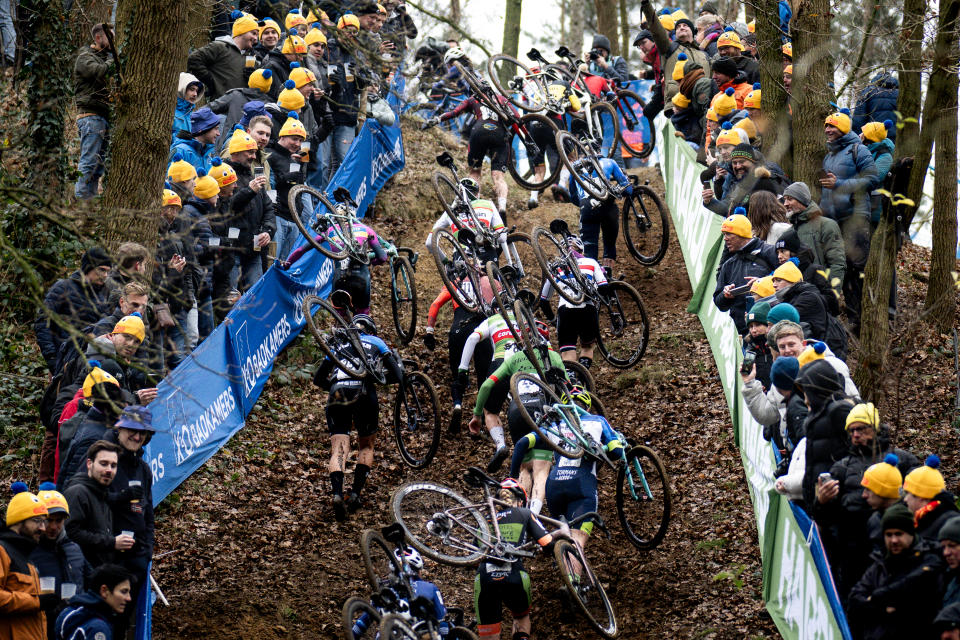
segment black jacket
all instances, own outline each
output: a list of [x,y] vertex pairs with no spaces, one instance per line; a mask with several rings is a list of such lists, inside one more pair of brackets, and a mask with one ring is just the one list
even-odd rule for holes
[[[129,565],[128,556],[147,559],[142,563],[143,568],[152,556],[155,536],[154,512],[152,498],[152,473],[148,464],[143,458],[143,448],[134,453],[125,449],[120,453],[116,475],[108,490],[108,500],[112,506],[113,518],[113,532],[116,536],[125,530],[135,532],[136,543],[131,550],[117,552],[118,560]],[[130,481],[139,481],[143,491],[142,497],[135,501],[120,495],[122,491],[129,488]],[[119,445],[117,430],[109,430],[102,439]]]
[[[131,389],[154,387],[162,377],[162,366],[159,349],[153,338],[152,332],[148,322],[145,317],[145,338],[131,359],[133,366],[129,367],[127,385],[121,385]],[[96,337],[111,333],[117,322],[125,316],[118,306],[113,313],[102,318],[90,328],[89,333]],[[85,378],[87,367],[81,367]],[[78,381],[74,377],[74,382]]]
[[748,333],[744,338],[744,347],[745,351],[751,351],[755,354],[756,378],[760,380],[764,390],[768,391],[771,385],[770,376],[770,371],[773,361],[772,352],[767,342],[765,335],[760,335],[755,341]]
[[51,373],[57,373],[58,358],[62,361],[61,347],[68,338],[68,333],[51,320],[49,314],[54,313],[60,316],[74,328],[80,330],[95,323],[104,315],[109,312],[108,303],[109,292],[105,286],[95,286],[84,280],[79,270],[66,278],[59,280],[49,289],[44,298],[43,305],[34,323],[34,328],[38,345]]
[[840,315],[839,299],[835,292],[823,274],[826,273],[826,268],[818,263],[811,262],[808,256],[802,253],[797,256],[799,263],[799,268],[803,275],[804,282],[815,285],[824,301],[824,304],[828,312],[835,316]]
[[956,498],[951,492],[943,491],[932,498],[937,504],[931,508],[933,501],[917,513],[917,534],[934,544],[938,544],[938,533],[946,521],[958,515],[958,510],[955,503]]
[[813,339],[825,341],[827,327],[826,308],[819,290],[814,284],[803,281],[794,284],[778,293],[777,297],[783,301],[794,306],[799,314],[801,323],[805,322],[810,326]]
[[[225,116],[222,131],[223,133],[217,143],[217,148],[222,150],[231,137],[233,128],[244,116],[243,108],[246,103],[253,101],[260,101],[266,104],[275,98],[257,89],[244,86],[239,88],[231,89],[207,105],[214,113]],[[272,86],[277,83],[274,79]]]
[[94,568],[115,560],[115,535],[113,531],[113,517],[109,502],[107,489],[87,475],[82,475],[72,482],[63,493],[68,503],[71,516],[66,523],[67,535],[81,547],[84,555]]
[[[358,112],[360,108],[359,97],[362,90],[368,83],[367,76],[370,72],[362,67],[354,52],[334,38],[328,41],[329,67],[333,71],[328,77],[330,83],[329,88],[329,95],[334,124],[338,126],[355,126],[358,121]],[[353,80],[348,80],[348,71]]]
[[298,184],[305,184],[307,169],[307,163],[297,163],[298,167],[296,171],[291,171],[290,166],[292,162],[291,153],[276,141],[269,143],[270,154],[268,160],[271,167],[271,171],[275,179],[275,187],[277,192],[276,205],[276,215],[288,221],[293,222],[289,209],[288,200],[289,191],[291,187]]
[[84,556],[80,547],[67,536],[64,530],[56,540],[51,540],[45,536],[41,536],[39,544],[30,555],[29,560],[36,568],[41,578],[55,578],[54,592],[40,595],[41,606],[47,619],[48,638],[53,639],[55,635],[55,621],[59,613],[66,605],[66,600],[61,599],[61,586],[66,583],[75,585],[75,593],[81,593],[85,590],[86,584],[92,573],[92,568]]
[[[153,279],[155,288],[161,301],[170,305],[170,313],[175,314],[191,308],[195,301],[195,275],[197,264],[187,222],[182,216],[178,216],[169,223],[161,218],[159,228],[159,239],[157,247],[156,264]],[[171,268],[168,263],[174,255],[180,255],[187,261],[181,272]]]
[[239,253],[245,255],[253,253],[252,243],[255,235],[265,232],[272,237],[276,234],[276,226],[274,205],[266,194],[266,186],[255,193],[248,185],[253,178],[252,170],[246,165],[231,160],[227,162],[235,169],[238,177],[237,186],[231,199],[231,210],[227,226],[236,226],[239,230],[239,235],[234,245]]
[[746,333],[745,313],[747,296],[740,295],[730,299],[724,297],[723,290],[726,285],[733,284],[738,287],[746,283],[745,277],[762,277],[770,273],[779,264],[774,247],[760,239],[754,237],[740,250],[731,254],[719,268],[716,289],[713,296],[714,302],[719,309],[730,313],[741,335]]
[[57,490],[63,492],[66,487],[74,481],[75,474],[82,470],[82,477],[86,476],[85,462],[87,449],[96,441],[102,439],[108,430],[104,414],[97,407],[91,407],[87,412],[70,443],[69,448],[65,451],[61,451],[61,462],[57,477]]
[[807,439],[803,493],[808,513],[814,513],[815,489],[819,474],[826,472],[847,453],[849,444],[845,429],[845,419],[854,403],[843,398],[844,382],[840,374],[826,360],[818,360],[805,366],[796,380],[797,385],[802,387],[810,410],[803,427]]

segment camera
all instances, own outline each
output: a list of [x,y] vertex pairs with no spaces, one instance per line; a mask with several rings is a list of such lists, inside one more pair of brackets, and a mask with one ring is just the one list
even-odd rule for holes
[[753,368],[756,358],[757,354],[751,350],[747,350],[744,355],[742,365],[741,363],[740,372],[743,375],[749,375]]
[[589,56],[589,60],[595,60],[603,56],[603,50],[598,48],[590,49]]

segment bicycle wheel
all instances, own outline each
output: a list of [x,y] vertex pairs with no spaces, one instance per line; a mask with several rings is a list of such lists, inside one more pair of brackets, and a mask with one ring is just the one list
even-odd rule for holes
[[667,211],[657,194],[651,189],[643,185],[635,185],[631,196],[625,198],[621,209],[622,227],[627,248],[637,261],[644,265],[652,266],[660,262],[665,255],[669,242],[669,223]]
[[481,104],[489,109],[501,120],[505,121],[510,119],[494,96],[492,89],[485,83],[473,67],[467,67],[458,61],[452,63],[459,71],[462,77],[466,82],[473,93],[473,95]]
[[563,582],[571,596],[586,617],[591,626],[605,638],[615,638],[618,632],[617,623],[613,609],[601,583],[592,570],[581,548],[576,543],[563,539],[557,542],[554,547],[554,557],[559,568]]
[[[369,602],[357,597],[351,597],[345,603],[342,610],[342,631],[344,640],[374,640],[380,632],[381,615]],[[366,617],[364,621],[366,625],[359,633],[354,633],[354,626],[365,613]]]
[[591,117],[593,121],[593,131],[596,142],[602,146],[607,138],[611,141],[605,155],[608,159],[613,157],[617,149],[618,143],[621,139],[619,114],[611,103],[603,101],[594,101],[591,108]]
[[520,300],[516,300],[513,307],[514,311],[514,317],[519,334],[517,338],[517,345],[522,350],[540,378],[545,379],[546,367],[545,363],[549,363],[549,343],[538,331],[535,318],[529,308]]
[[468,311],[475,312],[479,311],[481,306],[480,286],[476,260],[472,256],[468,256],[464,249],[453,235],[445,229],[441,229],[433,234],[431,245],[431,251],[444,285],[457,303]]
[[[511,394],[525,421],[541,438],[544,445],[566,458],[575,459],[582,457],[585,451],[579,438],[579,421],[573,413],[565,409],[530,412],[527,406],[519,400],[523,396],[538,395],[544,399],[544,407],[562,403],[550,386],[532,374],[521,371],[511,376],[510,385]],[[568,422],[566,430],[559,423],[558,411],[566,417]],[[572,436],[567,432],[571,430],[575,432]]]
[[599,304],[598,315],[599,331],[597,341],[597,346],[604,358],[612,365],[619,368],[631,368],[644,356],[649,336],[649,325],[647,315],[639,294],[632,286],[623,281],[610,282],[610,291],[607,303]]
[[576,361],[566,361],[565,359],[564,364],[569,379],[572,384],[580,386],[593,395],[595,391],[595,381],[593,376],[585,366]]
[[490,58],[487,65],[488,75],[499,93],[505,97],[516,107],[530,112],[540,112],[545,108],[548,95],[540,74],[532,72],[525,64],[513,57],[505,54],[497,54]]
[[402,344],[407,344],[415,337],[417,322],[417,292],[415,278],[415,272],[408,259],[402,256],[397,256],[391,260],[391,303],[394,325],[399,339]]
[[522,173],[518,163],[518,158],[514,149],[514,139],[518,140],[518,146],[523,146],[526,151],[528,160],[532,144],[539,146],[534,136],[534,130],[538,128],[545,128],[550,134],[538,132],[538,137],[544,144],[553,145],[555,136],[558,129],[555,123],[549,118],[540,114],[532,113],[524,115],[520,119],[524,130],[513,130],[509,133],[507,142],[508,158],[507,169],[518,185],[525,189],[532,190],[540,190],[555,182],[560,172],[562,164],[558,159],[551,164],[547,164],[549,154],[545,153],[546,149],[541,149],[544,153],[545,174],[541,180],[537,181],[534,176],[534,167],[528,162],[526,171]]
[[[648,157],[654,149],[656,137],[650,122],[644,114],[645,102],[634,91],[624,90],[617,90],[617,110],[622,117],[621,140],[624,144],[624,148],[632,157],[643,158]],[[643,140],[638,150],[629,141],[625,139],[624,128],[636,135],[640,135],[645,131],[649,134],[650,141]]]
[[[470,566],[476,564],[492,546],[487,521],[478,506],[447,487],[431,482],[412,482],[401,486],[394,493],[391,500],[391,510],[394,520],[402,526],[409,542],[423,554],[441,563],[456,566]],[[430,531],[427,525],[434,517],[442,521]]]
[[[288,205],[294,222],[308,243],[315,249],[333,260],[347,258],[352,240],[352,230],[346,231],[334,223],[331,215],[335,210],[335,206],[324,193],[307,185],[296,185],[291,188],[288,197]],[[318,236],[324,239],[318,241]]]
[[[575,180],[589,196],[598,200],[604,200],[609,194],[609,189],[601,168],[593,151],[589,149],[579,140],[567,131],[559,131],[556,135],[557,148],[562,162]],[[576,156],[572,160],[570,155]]]
[[542,288],[543,278],[542,271],[536,256],[530,235],[522,232],[509,233],[507,240],[508,253],[516,274],[514,278],[514,284],[517,291],[525,288],[538,296]]
[[[420,640],[420,636],[408,622],[406,615],[390,613],[384,616],[380,623],[380,640]],[[430,637],[429,635],[424,637]]]
[[625,464],[619,465],[617,477],[616,504],[619,519],[624,532],[635,547],[639,550],[646,550],[654,548],[663,540],[669,523],[671,512],[671,491],[669,478],[661,461],[653,450],[642,445],[632,447],[627,453]]
[[435,171],[432,176],[432,184],[436,195],[443,209],[455,225],[459,222],[459,218],[453,209],[454,204],[457,203],[460,197],[460,188],[456,183],[447,173],[439,171]]
[[396,394],[394,406],[394,432],[399,452],[405,463],[416,469],[426,468],[433,459],[439,447],[441,430],[439,403],[433,382],[425,373],[418,371],[408,372],[402,390]]
[[543,274],[560,296],[575,306],[583,303],[585,287],[582,281],[579,267],[573,259],[568,249],[562,245],[555,235],[548,230],[538,226],[534,231],[532,241],[535,253]]
[[380,532],[373,529],[367,529],[362,532],[361,539],[361,551],[368,582],[372,591],[376,592],[389,583],[396,577],[402,575],[402,566],[393,553],[393,548],[383,537]]
[[[348,323],[333,307],[329,302],[314,295],[309,295],[304,298],[302,305],[303,314],[307,325],[324,354],[332,360],[335,367],[339,368],[352,378],[361,379],[367,374],[368,368],[358,331]],[[333,345],[345,339],[352,349],[335,349]],[[317,305],[319,309],[313,310]]]
[[451,628],[446,640],[479,640],[479,637],[473,631],[466,627],[462,626],[456,626]]
[[[513,309],[513,303],[516,298],[517,290],[513,281],[505,276],[498,266],[492,260],[486,263],[485,271],[497,305],[497,313],[505,314]],[[516,334],[515,328],[510,327],[512,333]]]

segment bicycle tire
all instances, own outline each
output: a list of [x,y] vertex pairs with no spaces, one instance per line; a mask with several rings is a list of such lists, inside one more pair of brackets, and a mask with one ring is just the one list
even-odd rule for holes
[[570,361],[564,360],[564,366],[570,379],[572,373],[574,377],[571,381],[575,384],[579,383],[581,386],[593,396],[595,392],[595,380],[592,374],[586,367],[579,362],[575,361]]
[[[627,453],[625,463],[618,466],[616,497],[616,507],[621,526],[631,543],[639,550],[648,550],[657,546],[665,537],[671,516],[672,494],[669,477],[657,454],[646,445],[633,446]],[[643,493],[638,495],[635,477],[638,465],[643,476],[641,482]],[[639,511],[639,520],[649,520],[649,526],[645,526],[639,521],[635,521],[631,515],[635,511]],[[654,490],[655,485],[660,487],[659,497]],[[645,465],[641,462],[633,463],[640,460],[648,460],[649,464]],[[631,477],[627,475],[627,469],[631,469]],[[657,501],[663,506],[657,508]],[[650,508],[644,507],[648,503]]]
[[[344,604],[341,617],[342,633],[344,640],[373,640],[378,634],[380,629],[381,617],[380,613],[367,601],[357,597],[351,597]],[[360,636],[355,636],[353,632],[353,625],[355,621],[360,615],[366,613],[370,618],[370,622],[364,634]]]
[[391,577],[402,575],[402,566],[393,553],[393,547],[385,540],[380,532],[373,529],[365,529],[361,535],[361,552],[368,583],[372,591],[376,592],[382,588],[385,584],[389,584]]
[[[472,541],[479,537],[490,544],[490,536],[486,519],[476,505],[449,488],[433,482],[409,482],[396,489],[391,499],[391,512],[393,519],[403,527],[407,540],[423,554],[438,562],[452,566],[474,566],[484,555],[483,548],[478,546]],[[460,535],[472,539],[463,541],[463,545],[473,544],[475,550],[463,549],[461,555],[454,555],[438,550],[446,547],[441,539],[427,530],[427,520],[436,513],[444,510],[440,502],[444,500],[449,503],[449,508],[457,508],[457,515],[465,520],[469,516],[471,525],[476,525],[474,529],[470,529],[454,521]],[[433,507],[414,514],[405,512],[404,503],[410,511],[416,508],[410,496],[418,492],[424,494],[421,498],[433,502]],[[435,547],[427,542],[435,542]]]
[[518,344],[541,379],[545,379],[546,373],[544,364],[541,360],[540,354],[547,350],[547,359],[549,359],[548,344],[544,344],[544,339],[537,330],[536,321],[532,313],[522,300],[514,300],[514,317],[519,334]]
[[[645,116],[643,110],[646,105],[645,101],[635,92],[628,90],[619,90],[616,92],[617,98],[617,110],[621,112],[628,109],[638,118],[638,126],[642,129],[642,121],[647,120],[647,129],[650,133],[650,142],[644,142],[641,150],[638,151],[629,146],[623,138],[623,126],[621,126],[621,141],[626,152],[633,157],[638,158],[647,158],[653,151],[655,144],[656,136],[653,129],[652,124]],[[636,101],[640,106],[640,112],[638,115],[632,106],[631,101]]]
[[[435,171],[432,176],[431,181],[436,195],[444,211],[455,226],[459,221],[459,217],[454,213],[453,208],[445,196],[444,192],[445,188],[453,195],[455,199],[459,199],[459,187],[455,182],[447,173],[440,171]],[[441,183],[446,186],[441,187]]]
[[[485,272],[489,282],[497,307],[493,313],[500,313],[506,319],[506,313],[512,310],[517,291],[513,282],[503,274],[495,262],[487,261],[485,268]],[[517,334],[513,327],[509,327],[515,338],[517,338]],[[498,282],[500,286],[495,286]]]
[[491,110],[497,116],[500,121],[507,121],[511,118],[503,110],[498,101],[491,97],[491,89],[482,87],[479,78],[475,75],[476,71],[471,67],[465,67],[460,61],[454,61],[454,65],[460,73],[462,78],[466,81],[472,92],[474,97],[484,106]]
[[[334,366],[343,371],[350,377],[354,379],[361,379],[366,376],[370,368],[365,360],[364,350],[357,331],[348,324],[329,302],[315,295],[307,295],[302,302],[302,310],[307,326],[317,341],[322,352],[333,361]],[[331,346],[321,330],[314,321],[313,305],[319,305],[322,312],[329,314],[333,319],[333,324],[339,327],[341,331],[347,338],[354,350],[358,355],[357,359],[348,361],[340,356]]]
[[[428,375],[420,371],[411,371],[406,374],[406,379],[402,390],[396,393],[394,405],[394,432],[400,456],[406,464],[415,469],[425,468],[432,462],[438,450],[441,434],[441,428],[439,402],[434,383]],[[416,415],[404,417],[405,406],[407,411]],[[403,401],[405,396],[407,400],[406,406]]]
[[531,291],[538,296],[542,289],[543,279],[542,269],[536,256],[530,235],[523,232],[513,232],[508,235],[507,240],[508,251],[514,267],[518,269],[515,284],[517,291],[524,289]]
[[420,636],[408,622],[406,615],[391,613],[383,616],[379,628],[379,636],[380,640],[420,640]]
[[[587,150],[583,143],[567,131],[558,131],[556,135],[557,148],[561,161],[575,180],[588,195],[598,200],[603,200],[610,194],[605,178],[602,178],[603,172],[592,152]],[[568,143],[576,148],[579,158],[590,164],[590,169],[596,173],[596,178],[581,175],[579,170],[573,166],[575,161],[571,161],[565,148]]]
[[602,114],[606,113],[612,124],[613,129],[612,142],[604,156],[608,158],[613,158],[619,144],[622,140],[622,136],[620,130],[620,120],[615,108],[611,103],[603,101],[596,101],[592,104],[591,111],[591,117],[595,118],[594,123],[601,133],[598,141],[602,145],[606,136],[602,132],[604,131]]
[[[560,571],[563,583],[591,626],[605,638],[615,638],[618,632],[616,617],[612,606],[601,583],[594,573],[579,545],[568,540],[562,539],[557,541],[554,547],[554,558]],[[580,565],[581,572],[577,576],[574,569],[574,562]],[[603,605],[598,608],[596,604]],[[591,602],[598,599],[597,603]]]
[[[473,265],[473,261],[468,258],[462,247],[452,233],[443,228],[433,234],[430,248],[441,278],[448,291],[456,302],[467,310],[474,313],[480,311],[482,300],[479,280]],[[468,279],[474,293],[471,295],[461,289],[460,284],[455,284],[448,270],[448,266],[458,269],[458,274],[462,274],[463,278]],[[444,241],[449,244],[448,249],[453,254],[448,258],[441,248],[440,243]],[[460,266],[451,266],[456,265],[455,254],[459,254]]]
[[394,324],[400,342],[405,345],[410,343],[416,333],[418,309],[418,304],[415,271],[407,258],[403,256],[396,256],[391,262],[392,271],[391,284],[391,305]]
[[[581,279],[579,267],[573,260],[567,248],[562,246],[553,233],[541,227],[536,227],[533,232],[532,244],[543,275],[550,283],[556,292],[569,303],[575,305],[583,304],[585,298],[584,287]],[[578,286],[575,292],[569,283],[564,283],[561,287],[561,279],[565,275],[573,279]],[[548,256],[541,242],[545,243],[557,252],[555,256]]]
[[446,640],[480,640],[478,635],[468,628],[463,626],[456,626],[451,628],[447,637]]
[[[546,103],[532,103],[520,100],[513,97],[516,92],[505,88],[502,84],[498,71],[495,67],[495,63],[502,61],[513,64],[522,69],[528,78],[532,77],[536,79],[531,81],[535,83],[541,88],[543,94],[546,95],[545,87],[539,79],[539,74],[536,74],[523,63],[513,56],[501,53],[491,57],[487,64],[488,75],[497,91],[506,98],[512,104],[519,109],[536,113],[542,111],[546,107]],[[529,97],[525,92],[519,94],[525,97]]]
[[[631,196],[625,198],[621,210],[621,225],[627,247],[632,256],[641,264],[651,266],[658,264],[665,256],[669,243],[669,219],[666,209],[661,200],[653,190],[643,185],[635,185]],[[653,252],[648,254],[644,252],[648,244],[646,240],[648,233],[651,241],[649,245]],[[659,234],[656,230],[658,221],[660,225]],[[646,203],[648,199],[653,205],[648,207]]]
[[[639,293],[630,285],[623,281],[614,281],[609,283],[610,293],[608,297],[609,304],[598,304],[598,319],[599,331],[597,337],[597,346],[604,358],[614,367],[625,369],[634,366],[645,354],[649,338],[649,321]],[[610,338],[624,336],[625,349],[617,348],[615,353]],[[606,325],[604,315],[609,321],[609,326],[612,336],[604,337]],[[639,344],[634,343],[639,331]],[[628,348],[633,351],[624,350]]]
[[[525,189],[532,190],[540,190],[555,182],[561,170],[562,160],[544,174],[543,180],[539,182],[529,180],[520,174],[516,166],[513,144],[514,138],[520,135],[517,131],[510,131],[507,142],[508,159],[507,166],[508,171],[518,185]],[[535,122],[550,128],[554,136],[559,130],[555,123],[545,116],[538,113],[527,113],[519,119],[527,131],[527,135],[532,139],[528,126]],[[522,138],[520,144],[523,144]]]
[[[288,204],[292,219],[298,228],[301,234],[313,248],[329,258],[335,260],[346,258],[349,254],[349,246],[347,242],[347,238],[343,237],[343,231],[338,225],[334,225],[337,234],[343,242],[342,250],[335,250],[329,240],[322,242],[316,240],[316,235],[327,235],[314,233],[303,220],[305,213],[310,221],[315,211],[301,211],[300,196],[306,193],[314,198],[330,212],[335,211],[335,206],[324,193],[307,185],[294,185],[290,190],[288,197]],[[352,241],[352,232],[349,237]]]
[[[546,404],[560,404],[560,400],[552,389],[548,385],[535,375],[524,372],[516,372],[510,379],[510,391],[523,418],[531,428],[541,439],[543,444],[561,456],[572,459],[577,459],[583,457],[585,450],[580,442],[567,440],[559,431],[547,429],[537,415],[531,415],[524,403],[519,400],[521,393],[520,384],[528,383],[539,387],[540,392],[545,392]],[[578,420],[568,411],[561,409],[574,424],[578,426]],[[564,442],[568,442],[573,448],[564,447],[556,441],[557,437]]]

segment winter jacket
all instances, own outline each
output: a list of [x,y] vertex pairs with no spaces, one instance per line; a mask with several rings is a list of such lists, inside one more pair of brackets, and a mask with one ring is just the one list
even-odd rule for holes
[[185,161],[192,165],[198,171],[202,168],[204,171],[209,172],[212,160],[216,154],[216,144],[205,144],[191,137],[191,133],[187,132],[180,132],[174,140],[170,148],[169,153],[168,163],[172,163],[174,155],[179,153]]
[[245,86],[248,75],[245,65],[245,55],[252,55],[252,51],[241,52],[230,35],[225,35],[194,51],[189,55],[187,63],[187,70],[198,78],[205,86],[208,99],[216,99],[231,89]]
[[800,253],[796,257],[799,262],[799,268],[803,276],[803,281],[814,285],[818,290],[825,306],[828,312],[837,317],[840,313],[839,300],[835,289],[831,287],[826,278],[826,269],[820,264],[815,262],[811,262],[812,251]]
[[172,129],[172,144],[176,141],[178,132],[182,131],[191,132],[191,121],[190,116],[196,106],[185,99],[184,94],[189,85],[201,82],[192,74],[181,71],[178,84],[177,102]]
[[[359,102],[360,93],[367,83],[363,75],[364,71],[354,53],[335,39],[330,39],[328,43],[328,50],[330,58],[329,67],[333,68],[333,74],[329,76],[330,86],[329,96],[334,124],[338,126],[356,126],[358,122]],[[348,69],[353,80],[347,81],[347,73]]]
[[[714,107],[717,100],[723,95],[727,88],[734,88],[734,98],[736,102],[736,111],[742,111],[745,97],[753,90],[753,85],[747,81],[748,79],[746,75],[738,72],[738,74],[733,80],[718,86],[717,91],[712,98],[710,106]],[[721,126],[726,119],[721,118],[719,123]],[[748,112],[744,111],[744,117],[749,116]],[[736,124],[737,120],[731,120],[731,124]]]
[[588,67],[590,73],[610,80],[621,82],[625,82],[629,81],[629,70],[625,59],[621,56],[611,55],[607,61],[607,67],[603,68],[591,61]]
[[698,33],[702,38],[699,47],[710,60],[714,59],[718,52],[716,42],[719,37],[723,32],[724,26],[719,22],[720,18],[717,16],[717,21],[713,25]]
[[948,520],[958,515],[958,510],[955,503],[956,499],[952,492],[944,491],[936,495],[931,502],[916,512],[915,517],[917,528],[917,535],[935,544],[939,544],[938,535],[941,528]]
[[[70,600],[66,609],[62,611],[56,620],[56,640],[94,640],[100,637],[108,639],[113,637],[113,627],[116,615],[111,607],[96,593],[91,590],[80,594]],[[132,602],[127,606],[136,606]]]
[[[862,90],[859,94],[856,102],[852,119],[852,131],[859,133],[864,125],[869,122],[882,122],[888,119],[896,123],[898,119],[896,114],[899,91],[899,84],[897,79],[892,75],[881,72],[872,78],[871,84]],[[896,136],[896,130],[894,126],[888,133],[889,138],[895,142]]]
[[753,238],[737,252],[733,253],[719,268],[716,289],[713,296],[714,302],[721,311],[729,311],[741,335],[746,333],[746,324],[744,315],[746,311],[746,296],[742,295],[726,298],[723,294],[723,288],[729,284],[733,284],[738,287],[746,283],[745,277],[762,277],[770,273],[778,264],[774,247],[757,238]]
[[901,640],[905,638],[930,638],[930,626],[939,608],[938,577],[943,563],[938,549],[917,537],[911,547],[896,555],[892,555],[887,552],[872,557],[873,563],[853,588],[849,596],[848,612],[854,636],[869,640]]
[[245,87],[231,89],[207,105],[213,112],[219,115],[226,115],[216,147],[222,151],[228,143],[234,127],[244,116],[243,109],[244,105],[252,101],[259,101],[265,104],[275,100],[261,90]]
[[109,502],[107,489],[85,473],[76,477],[63,492],[69,507],[70,517],[65,523],[67,535],[81,547],[84,555],[94,568],[115,560],[115,535],[113,531],[113,517]]
[[277,142],[271,142],[269,146],[271,153],[269,159],[273,175],[275,176],[277,193],[276,204],[276,215],[290,222],[293,221],[289,208],[288,199],[290,188],[295,185],[305,183],[307,172],[307,164],[298,162],[295,172],[290,170],[292,162],[291,153]]
[[846,268],[846,258],[844,242],[838,224],[833,220],[822,215],[813,215],[821,212],[816,204],[811,203],[806,209],[790,216],[790,221],[793,225],[801,241],[811,249],[815,257],[815,261],[827,268],[829,281],[838,283],[836,289],[840,287],[843,281]]
[[84,46],[79,52],[75,62],[73,75],[76,105],[78,114],[92,113],[104,118],[109,118],[110,110],[110,99],[109,78],[112,56],[106,49],[97,51],[90,46]]
[[686,53],[688,60],[692,60],[699,64],[706,76],[710,77],[710,61],[707,56],[698,46],[696,42],[686,43],[680,43],[672,40],[667,32],[660,22],[652,3],[644,3],[641,7],[658,52],[660,70],[663,75],[662,80],[665,110],[669,110],[672,106],[671,100],[679,90],[679,85],[672,77],[678,56],[681,52]]
[[61,451],[61,463],[56,477],[57,485],[57,490],[62,492],[73,480],[79,470],[86,474],[85,463],[87,450],[96,441],[102,439],[110,428],[106,423],[106,417],[97,407],[91,407],[82,420],[66,451]]
[[950,569],[948,568],[942,577],[940,590],[943,594],[942,607],[946,607],[956,603],[960,603],[960,569]]
[[858,136],[851,131],[832,142],[827,142],[827,153],[823,161],[823,171],[836,175],[837,181],[835,188],[822,188],[820,207],[825,215],[839,222],[854,214],[870,217],[870,192],[877,177],[877,170],[870,151],[861,143]]
[[[113,534],[118,535],[123,531],[133,531],[136,542],[131,550],[117,552],[117,560],[129,567],[131,563],[140,565],[144,570],[153,553],[155,534],[154,512],[152,498],[152,474],[149,464],[144,460],[142,447],[135,453],[121,447],[116,476],[108,489],[108,502],[112,505],[113,521]],[[143,491],[143,496],[135,502],[121,497],[120,492],[129,488],[131,481],[139,481]],[[112,429],[104,435],[104,440],[119,445],[117,430]],[[130,560],[137,557],[140,561]]]
[[778,292],[777,297],[795,307],[800,317],[800,322],[805,322],[810,326],[813,338],[822,341],[826,341],[827,321],[827,311],[819,291],[814,284],[800,281]]
[[803,491],[808,513],[813,513],[818,475],[827,471],[848,452],[848,441],[845,429],[845,418],[854,404],[843,395],[844,382],[841,376],[828,362],[818,360],[803,367],[796,381],[803,389],[810,411],[803,426],[807,442]]
[[697,116],[700,130],[702,134],[698,140],[687,139],[702,146],[706,137],[706,114],[713,96],[716,92],[716,85],[710,77],[705,74],[702,67],[696,62],[689,60],[686,62],[684,78],[678,85],[679,91],[691,101],[688,111],[693,111]]
[[281,52],[281,48],[278,46],[264,55],[259,66],[263,68],[268,69],[272,72],[272,80],[268,94],[271,102],[275,102],[280,93],[284,88],[284,84],[289,77],[290,71],[290,62]]
[[415,22],[409,14],[404,11],[394,10],[381,29],[380,34],[387,40],[393,42],[396,47],[398,52],[402,53],[407,47],[407,39],[416,39],[418,34],[418,29]]
[[29,557],[36,545],[32,538],[28,538],[4,527],[0,532],[0,638],[14,640],[46,640],[46,622],[41,608],[39,575],[36,568],[29,561]]
[[670,119],[677,131],[683,135],[683,139],[689,143],[699,146],[704,136],[704,127],[699,114],[693,108],[687,108],[680,110],[674,109]]
[[253,254],[252,244],[254,236],[264,232],[273,237],[276,232],[275,209],[264,188],[256,192],[250,189],[248,185],[253,178],[252,170],[246,165],[232,161],[227,162],[234,168],[238,177],[237,186],[231,201],[231,208],[230,225],[239,228],[239,235],[234,245],[241,254]]
[[64,530],[55,541],[41,535],[39,544],[30,555],[29,561],[36,567],[39,578],[54,578],[55,587],[52,593],[40,594],[40,602],[47,621],[47,630],[48,638],[53,638],[55,633],[55,621],[67,602],[63,598],[62,588],[64,584],[72,584],[74,589],[73,595],[83,592],[86,584],[92,573],[92,568],[77,544],[69,539]]
[[62,363],[65,354],[60,354],[61,346],[69,339],[69,334],[48,318],[47,314],[51,312],[58,315],[78,331],[96,322],[109,311],[108,304],[108,292],[105,286],[95,286],[85,281],[79,270],[66,278],[59,280],[49,289],[44,298],[43,305],[34,324],[34,328],[38,345],[51,373],[57,373],[58,358]]
[[[159,237],[156,258],[156,267],[153,274],[154,288],[160,300],[170,305],[170,312],[174,314],[190,309],[195,302],[194,274],[198,264],[193,249],[193,245],[187,220],[180,214],[170,222],[161,218],[159,222]],[[180,255],[186,260],[186,264],[180,272],[168,265],[174,255]]]
[[771,388],[770,377],[770,369],[772,365],[773,359],[771,350],[767,343],[765,335],[761,335],[757,339],[753,339],[748,333],[744,338],[743,346],[745,351],[752,351],[755,355],[756,378],[760,380],[765,390]]
[[741,55],[733,58],[737,66],[739,72],[742,73],[747,84],[752,88],[753,84],[760,81],[760,74],[759,63],[755,58],[748,56]]
[[[873,157],[877,172],[877,177],[873,185],[871,192],[871,196],[873,196],[878,190],[882,188],[893,162],[893,155],[895,148],[894,144],[889,137],[877,142],[867,145]],[[883,206],[883,201],[878,193],[876,197],[871,197],[871,222],[878,223],[882,216]]]
[[782,482],[784,488],[775,488],[778,492],[786,496],[793,501],[802,501],[802,484],[805,468],[806,442],[806,438],[801,438],[792,453],[789,461],[787,473],[779,478]]

